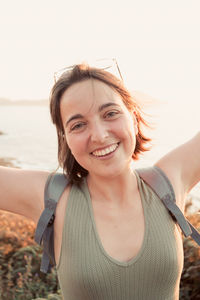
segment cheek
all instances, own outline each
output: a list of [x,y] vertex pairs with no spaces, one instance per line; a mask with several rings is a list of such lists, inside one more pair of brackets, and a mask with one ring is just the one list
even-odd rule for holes
[[136,144],[136,134],[137,134],[135,126],[133,121],[131,119],[124,124],[125,125],[120,127],[120,133],[123,140],[124,138],[124,145],[127,151],[131,153],[131,156],[134,153]]
[[84,138],[79,135],[80,136],[66,136],[67,143],[71,151],[75,158],[79,156],[85,152],[86,150],[86,142]]
[[136,135],[134,123],[132,120],[127,120],[126,122],[122,123],[120,127],[119,126],[119,131],[120,135],[131,140],[135,140]]

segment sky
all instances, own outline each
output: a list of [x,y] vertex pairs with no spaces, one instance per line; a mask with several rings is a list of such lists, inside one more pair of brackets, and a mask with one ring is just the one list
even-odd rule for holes
[[91,0],[78,1],[46,0],[0,0],[0,98],[9,98],[13,100],[26,99],[45,99],[49,97],[50,90],[53,84],[53,76],[54,72],[64,67],[87,59],[116,58],[118,62],[127,86],[140,95],[145,94],[147,102],[151,99],[157,99],[155,112],[159,106],[159,117],[165,120],[165,126],[169,125],[174,128],[177,138],[182,134],[188,135],[199,130],[200,124],[199,118],[200,104],[200,20],[199,16],[200,6],[199,0],[150,0],[131,1],[103,0],[99,1]]

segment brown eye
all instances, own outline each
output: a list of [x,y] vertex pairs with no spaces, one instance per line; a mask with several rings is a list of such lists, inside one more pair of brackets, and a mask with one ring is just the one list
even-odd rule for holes
[[117,111],[108,111],[110,112],[106,113],[105,117],[107,118],[111,118],[116,116],[118,113]]
[[76,131],[80,130],[84,127],[85,123],[81,122],[80,123],[76,123],[76,124],[72,126],[70,130],[72,131]]

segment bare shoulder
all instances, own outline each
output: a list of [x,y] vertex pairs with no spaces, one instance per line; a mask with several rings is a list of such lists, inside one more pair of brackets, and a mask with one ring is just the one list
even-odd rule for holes
[[171,182],[173,186],[177,199],[181,201],[180,199],[184,199],[187,194],[192,188],[196,184],[200,181],[200,132],[191,139],[168,153],[163,157],[155,164],[163,170]]
[[44,171],[26,170],[18,169],[14,168],[0,167],[0,209],[8,211],[25,216],[31,219],[36,223],[44,207],[44,189],[48,176],[50,172]]

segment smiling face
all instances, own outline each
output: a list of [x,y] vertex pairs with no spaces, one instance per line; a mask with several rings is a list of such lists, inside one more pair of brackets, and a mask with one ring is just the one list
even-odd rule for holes
[[64,92],[61,98],[60,107],[61,116],[67,143],[73,155],[79,164],[88,171],[90,175],[103,176],[116,176],[130,168],[130,164],[135,147],[137,130],[136,120],[133,112],[129,112],[122,100],[121,96],[106,84],[98,80],[90,79],[74,84]]

